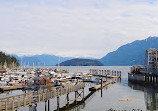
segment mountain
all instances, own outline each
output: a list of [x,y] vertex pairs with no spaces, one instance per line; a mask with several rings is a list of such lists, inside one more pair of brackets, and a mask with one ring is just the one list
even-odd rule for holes
[[[39,66],[56,66],[54,65],[58,64],[58,60],[60,63],[68,60],[73,59],[73,57],[61,57],[53,55],[42,54],[42,55],[25,56],[20,57],[16,55],[11,55],[16,58],[17,58],[18,62],[19,60],[20,65],[29,66],[27,65],[32,66],[34,65],[35,66],[41,65]],[[84,58],[79,58],[82,59],[90,59],[94,60],[94,58],[82,57]]]
[[[38,66],[38,65],[42,66],[46,65],[44,66],[53,66],[57,64],[58,64],[59,58],[59,57],[54,55],[49,55],[44,54],[40,55],[28,56],[24,56],[20,57],[16,55],[11,55],[17,58],[21,66],[22,65],[28,66],[27,65],[31,66],[35,65],[33,66]],[[60,57],[60,63],[61,62],[72,59],[72,57]]]
[[75,58],[75,59],[68,60],[61,63],[60,62],[60,66],[102,66],[104,65],[100,62],[96,60],[86,59]]
[[150,48],[154,48],[158,49],[158,37],[150,37],[144,40],[137,40],[131,43],[129,43],[120,47],[115,51],[109,53],[105,56],[98,60],[101,62],[105,65],[108,66],[123,66],[140,65],[144,65],[145,51]]

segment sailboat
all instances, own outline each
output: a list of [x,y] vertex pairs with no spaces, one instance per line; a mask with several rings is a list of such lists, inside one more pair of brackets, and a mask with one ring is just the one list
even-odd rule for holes
[[57,79],[55,80],[58,80],[60,82],[67,82],[71,77],[67,74],[70,73],[66,70],[62,70],[59,68],[60,64],[60,55],[58,60],[58,64],[57,68],[53,71],[57,73],[56,77],[57,75]]

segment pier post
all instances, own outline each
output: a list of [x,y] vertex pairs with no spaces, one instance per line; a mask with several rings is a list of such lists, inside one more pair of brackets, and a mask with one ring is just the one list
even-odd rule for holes
[[119,71],[119,75],[121,79],[121,71]]
[[100,74],[100,70],[98,70],[98,77]]
[[75,104],[77,104],[77,91],[75,91]]
[[[107,73],[105,73],[105,76],[107,82]],[[105,72],[106,72],[106,71],[105,70]]]
[[45,101],[45,111],[47,111],[47,105],[46,102],[48,101]]
[[69,106],[69,92],[67,95],[67,106]]
[[155,76],[153,76],[153,83],[155,83]]
[[148,82],[148,76],[146,74],[146,82]]
[[7,101],[5,101],[5,110],[7,111]]
[[29,111],[32,111],[32,105],[29,105]]
[[59,95],[57,98],[57,111],[59,111]]
[[147,82],[147,76],[145,74],[145,82]]
[[[14,110],[14,100],[13,98],[12,105],[12,110]],[[25,105],[25,104],[24,103],[24,105]]]
[[150,81],[152,84],[152,76],[150,76]]
[[35,111],[37,111],[37,102],[35,105]]
[[101,78],[101,98],[102,96],[102,86],[103,80]]
[[84,100],[84,87],[83,89],[83,102]]
[[50,100],[48,98],[48,111],[50,111]]
[[151,82],[151,76],[149,76],[149,82]]
[[102,78],[101,80],[101,90],[102,88]]

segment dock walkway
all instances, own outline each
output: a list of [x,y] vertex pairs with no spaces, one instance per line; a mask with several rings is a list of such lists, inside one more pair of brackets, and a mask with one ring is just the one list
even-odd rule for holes
[[37,103],[46,101],[52,98],[58,97],[65,94],[69,94],[69,93],[77,91],[81,89],[84,89],[85,88],[85,84],[83,83],[79,83],[76,85],[70,85],[65,87],[55,88],[54,88],[50,90],[42,90],[34,92],[27,93],[19,95],[3,98],[0,98],[0,111],[9,111],[16,110],[22,107],[25,107],[30,105],[37,104]]
[[97,85],[93,87],[89,88],[89,91],[96,91],[110,84],[114,84],[116,82],[114,81],[110,82],[106,82],[101,85],[102,84]]

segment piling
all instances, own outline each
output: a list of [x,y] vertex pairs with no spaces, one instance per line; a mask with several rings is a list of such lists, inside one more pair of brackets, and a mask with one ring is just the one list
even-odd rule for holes
[[45,111],[47,111],[47,103],[46,102],[48,101],[45,101]]
[[50,111],[50,100],[48,100],[48,111]]
[[57,111],[59,111],[59,95],[57,98]]
[[77,91],[75,91],[75,102],[77,105]]
[[101,78],[101,98],[102,96],[102,92],[103,84],[102,86],[103,82]]
[[69,92],[67,95],[67,106],[69,106]]
[[84,100],[84,87],[83,89],[83,102]]
[[32,105],[29,105],[29,111],[32,111]]

